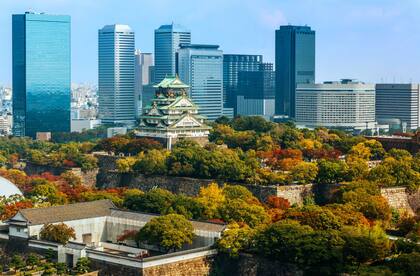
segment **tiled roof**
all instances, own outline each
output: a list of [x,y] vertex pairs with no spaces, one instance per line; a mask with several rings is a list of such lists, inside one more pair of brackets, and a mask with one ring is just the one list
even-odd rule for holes
[[[158,215],[143,213],[138,212],[126,211],[115,209],[113,209],[110,216],[114,217],[127,219],[129,220],[142,221],[147,223],[148,222],[153,218],[158,216]],[[221,232],[226,228],[226,224],[222,224],[207,222],[202,222],[198,221],[190,220],[193,226],[194,230],[200,231],[215,232]]]
[[179,88],[177,89],[185,88],[189,88],[189,86],[185,84],[180,80],[178,76],[167,76],[158,84],[153,87],[158,88]]
[[115,205],[109,200],[100,200],[96,201],[71,204],[59,206],[55,206],[43,208],[22,209],[18,212],[26,219],[28,224],[33,225],[45,224],[52,223],[83,219],[107,216],[110,215],[112,208],[115,208]]

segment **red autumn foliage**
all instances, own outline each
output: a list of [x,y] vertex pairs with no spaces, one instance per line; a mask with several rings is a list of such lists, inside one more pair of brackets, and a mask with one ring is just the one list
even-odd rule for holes
[[67,159],[63,161],[63,166],[66,167],[75,167],[77,166],[76,163],[70,160],[67,160]]
[[221,219],[215,218],[207,220],[207,221],[211,223],[221,224],[225,224],[225,221]]
[[0,220],[4,221],[13,217],[19,210],[24,209],[33,208],[33,206],[32,202],[28,201],[22,201],[20,202],[19,202],[7,204],[4,206],[3,211],[0,216]]
[[287,210],[289,207],[290,209],[290,202],[286,199],[281,197],[273,196],[269,196],[267,199],[267,203],[270,208],[274,208],[282,210]]

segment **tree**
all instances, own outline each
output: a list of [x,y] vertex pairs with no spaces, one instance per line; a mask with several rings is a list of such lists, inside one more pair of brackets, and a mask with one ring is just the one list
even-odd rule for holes
[[166,162],[166,160],[169,154],[167,151],[162,151],[154,149],[153,149],[144,154],[145,155],[138,160],[137,161],[134,166],[134,171],[145,174],[146,175],[152,175],[156,174],[161,175],[165,175],[167,171]]
[[313,232],[312,228],[308,226],[301,226],[298,222],[289,220],[281,220],[281,221],[271,224],[264,228],[256,234],[254,248],[261,254],[269,258],[284,262],[294,263],[298,254],[299,247],[298,245],[300,240],[304,235]]
[[228,225],[226,230],[224,231],[221,239],[217,241],[217,246],[220,251],[228,254],[232,257],[238,257],[239,253],[250,248],[255,235],[255,231],[245,224],[241,226],[237,223],[233,223]]
[[174,250],[180,249],[185,244],[191,244],[194,235],[193,232],[194,230],[192,224],[184,216],[176,214],[170,214],[153,218],[142,228],[141,228],[136,237],[137,241],[159,246],[163,248],[167,252]]
[[335,184],[343,181],[346,180],[346,176],[348,169],[347,165],[344,162],[340,161],[334,161],[320,160],[319,162],[318,160],[318,165],[319,171],[316,179],[315,182],[319,184]]
[[349,153],[349,155],[365,160],[370,160],[370,159],[372,155],[369,147],[365,146],[365,143],[360,143],[352,147]]
[[318,168],[316,164],[308,162],[301,162],[291,169],[291,171],[289,177],[289,181],[293,183],[304,184],[309,184],[313,182],[315,180],[318,173]]
[[329,209],[314,205],[309,206],[305,206],[300,208],[292,208],[288,209],[284,215],[284,218],[289,219],[297,220],[303,225],[307,225],[316,230],[328,230],[332,229],[339,230],[342,226],[339,219],[332,213]]
[[232,222],[245,223],[251,227],[254,227],[262,224],[269,223],[270,219],[264,208],[261,205],[251,204],[241,199],[226,200],[219,211],[221,218],[225,221],[230,223]]
[[215,183],[211,183],[209,186],[205,187],[201,187],[198,195],[197,200],[199,202],[205,207],[204,214],[207,218],[213,218],[218,217],[218,210],[222,205],[225,200],[225,196],[222,189]]
[[157,188],[158,189],[153,189],[149,191],[137,196],[128,197],[124,203],[124,207],[125,207],[131,210],[138,211],[153,213],[162,214],[166,213],[166,212],[173,203],[175,197],[172,193],[168,191],[163,189]]
[[21,256],[16,254],[17,255],[13,255],[13,256],[10,263],[10,267],[13,268],[14,268],[15,272],[16,272],[21,269],[25,267],[25,263],[22,257]]
[[65,244],[71,239],[75,239],[76,237],[74,229],[70,227],[63,223],[58,223],[60,224],[47,224],[41,229],[40,234],[41,239],[43,239],[49,241]]
[[132,157],[125,157],[127,158],[122,158],[117,160],[116,164],[117,166],[118,172],[123,173],[129,173],[133,172],[133,167],[137,160],[136,158]]
[[258,201],[248,189],[243,186],[239,185],[225,185],[223,188],[223,193],[226,199],[230,200],[239,199],[246,201]]
[[64,263],[56,263],[55,265],[56,273],[59,275],[66,275],[68,272],[68,268],[66,264]]
[[180,214],[187,218],[188,219],[202,219],[206,216],[204,216],[204,212],[205,208],[203,204],[202,204],[194,198],[184,195],[180,194],[182,195],[176,195],[172,203],[172,204],[167,211],[167,213],[173,213]]
[[83,274],[89,272],[90,268],[90,260],[86,257],[81,257],[83,258],[79,258],[76,264],[76,265],[75,269],[78,274]]
[[38,255],[34,253],[30,253],[27,258],[26,261],[26,265],[31,267],[32,270],[35,266],[39,265],[40,261],[40,259]]

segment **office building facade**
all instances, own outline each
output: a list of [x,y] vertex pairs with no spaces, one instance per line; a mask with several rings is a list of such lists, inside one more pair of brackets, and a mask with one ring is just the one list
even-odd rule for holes
[[240,71],[238,75],[238,92],[236,104],[237,115],[240,115],[255,116],[255,115],[262,116],[268,119],[275,115],[275,78],[272,63],[263,63],[259,65],[258,71]]
[[153,72],[150,68],[154,66],[153,53],[143,53],[142,54],[140,50],[136,50],[135,55],[135,90],[136,94],[135,95],[135,103],[136,117],[141,115],[142,104],[143,88],[144,86],[152,84],[152,79],[153,77],[151,73]]
[[12,59],[13,73],[13,133],[17,136],[29,136],[35,138],[37,132],[70,132],[71,68],[71,25],[69,16],[61,15],[53,15],[30,13],[26,13],[12,16],[12,31],[13,55]]
[[191,44],[191,32],[187,29],[179,25],[175,24],[169,25],[163,25],[155,30],[155,82],[159,82],[163,80],[166,76],[174,76],[177,72],[177,61],[176,57],[180,44]]
[[129,126],[134,124],[136,115],[135,106],[135,34],[129,26],[125,25],[108,25],[99,30],[98,34],[99,40],[98,63],[98,78],[99,112],[99,116],[103,123],[108,124],[120,124]]
[[223,85],[224,93],[223,98],[224,108],[233,108],[236,115],[236,103],[238,92],[238,78],[239,72],[255,71],[259,71],[260,65],[263,61],[263,55],[252,55],[230,54],[224,54],[223,59]]
[[375,119],[375,85],[371,84],[366,84],[349,80],[343,80],[340,82],[326,82],[322,84],[298,84],[296,91],[296,124],[310,128],[319,127],[339,128],[356,130],[375,129],[377,125]]
[[200,114],[205,115],[210,120],[214,120],[223,115],[223,52],[219,49],[219,45],[182,44],[179,50],[179,76],[181,80],[190,86],[190,97],[199,107]]
[[377,121],[380,123],[392,125],[396,125],[397,128],[402,129],[416,130],[419,126],[419,118],[420,114],[419,110],[420,106],[420,84],[377,84],[376,87],[376,108],[375,106]]
[[291,118],[295,118],[295,103],[296,85],[304,83],[315,83],[315,32],[309,26],[281,26],[279,30],[276,30],[275,46],[276,96],[276,114],[289,116]]

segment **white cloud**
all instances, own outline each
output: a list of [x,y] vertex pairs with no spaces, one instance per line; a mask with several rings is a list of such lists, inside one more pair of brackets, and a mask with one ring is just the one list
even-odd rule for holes
[[286,17],[282,11],[283,10],[277,9],[273,9],[275,10],[264,10],[260,12],[260,19],[262,24],[269,28],[276,28],[280,26],[280,25],[287,24],[287,21]]

